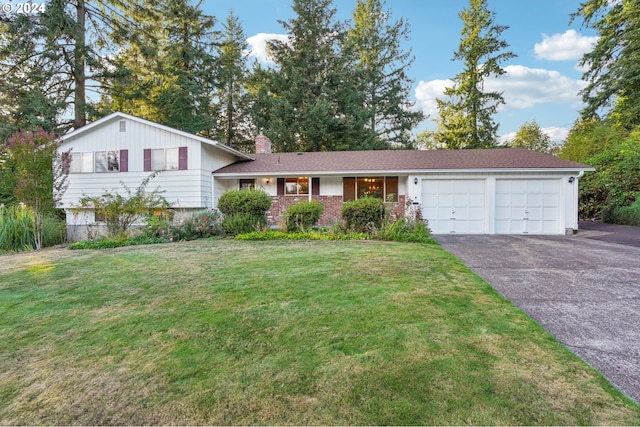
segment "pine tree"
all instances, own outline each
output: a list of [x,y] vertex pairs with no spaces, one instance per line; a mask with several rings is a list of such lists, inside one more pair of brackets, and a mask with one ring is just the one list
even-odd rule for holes
[[[53,0],[46,3],[45,9],[36,14],[26,15],[0,15],[0,84],[3,88],[2,95],[4,129],[0,129],[0,138],[5,139],[13,130],[43,128],[60,134],[70,127],[78,128],[84,125],[91,110],[88,93],[94,89],[88,82],[96,82],[98,87],[109,73],[109,35],[113,33],[127,33],[133,24],[121,11],[130,9],[135,0],[96,0],[89,2],[82,0],[69,1]],[[63,117],[70,108],[73,112],[73,118]]]
[[462,36],[459,47],[452,60],[463,61],[464,70],[453,78],[453,87],[446,88],[445,93],[450,100],[437,100],[439,115],[438,128],[435,133],[437,142],[450,149],[469,148],[483,148],[494,147],[496,143],[498,126],[493,119],[499,105],[505,102],[500,92],[488,92],[484,90],[484,80],[491,76],[499,76],[505,73],[500,63],[517,56],[511,52],[505,50],[509,45],[499,37],[508,27],[494,23],[495,13],[487,10],[487,0],[470,0],[468,8],[461,11],[459,15],[463,23]]
[[224,30],[223,40],[217,47],[217,75],[218,79],[216,95],[215,97],[219,104],[218,120],[214,137],[221,142],[240,150],[250,153],[254,148],[253,138],[255,134],[251,120],[249,94],[247,88],[249,72],[247,65],[248,45],[240,22],[231,10],[223,26]]
[[215,126],[216,109],[213,103],[216,79],[214,50],[217,35],[214,31],[215,18],[203,14],[200,8],[201,2],[194,6],[187,0],[165,0],[161,2],[150,2],[155,6],[140,8],[132,15],[140,27],[130,43],[123,39],[124,46],[116,61],[116,71],[108,83],[100,104],[103,112],[118,110],[189,132],[208,134]]
[[289,42],[269,41],[268,48],[277,68],[270,69],[258,68],[255,73],[257,99],[254,111],[255,122],[274,143],[274,149],[278,151],[334,151],[369,147],[373,134],[364,127],[366,119],[363,94],[359,93],[351,58],[341,52],[345,34],[344,25],[335,21],[336,12],[331,0],[293,0],[293,7],[296,17],[286,22],[281,23],[289,35]]
[[409,39],[409,25],[402,19],[391,23],[391,11],[384,11],[385,3],[380,0],[358,0],[353,16],[353,27],[348,31],[347,44],[355,56],[355,66],[360,88],[365,98],[365,109],[367,113],[367,127],[375,133],[375,148],[390,146],[409,146],[410,131],[425,117],[422,112],[412,110],[414,104],[408,101],[412,82],[407,73],[413,61],[410,50],[403,52],[401,42]]

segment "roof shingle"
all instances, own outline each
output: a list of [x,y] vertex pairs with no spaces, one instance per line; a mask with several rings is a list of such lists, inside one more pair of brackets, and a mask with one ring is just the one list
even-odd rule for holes
[[429,151],[418,150],[339,151],[333,152],[277,153],[253,155],[256,160],[238,162],[215,171],[215,175],[270,174],[279,174],[311,172],[318,174],[327,174],[341,172],[388,172],[392,171],[403,172],[427,172],[433,170],[456,170],[547,169],[593,170],[589,166],[559,158],[554,156],[517,148],[506,148],[502,149],[454,150]]

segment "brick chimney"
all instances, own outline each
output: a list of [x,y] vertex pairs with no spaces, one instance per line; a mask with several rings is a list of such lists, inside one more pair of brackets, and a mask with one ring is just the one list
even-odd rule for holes
[[271,143],[270,139],[266,136],[264,134],[260,133],[256,138],[255,140],[256,154],[268,154],[272,153],[271,148]]

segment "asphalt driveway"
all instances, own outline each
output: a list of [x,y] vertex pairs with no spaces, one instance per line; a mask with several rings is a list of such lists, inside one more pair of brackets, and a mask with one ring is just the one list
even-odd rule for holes
[[640,227],[586,225],[574,236],[521,236],[451,235],[435,236],[445,249],[456,256],[504,296],[534,319],[569,349],[603,374],[617,387],[635,401],[640,403]]

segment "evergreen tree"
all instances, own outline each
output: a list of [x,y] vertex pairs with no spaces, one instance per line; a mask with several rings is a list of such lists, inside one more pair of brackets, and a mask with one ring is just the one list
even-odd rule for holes
[[341,53],[345,34],[344,25],[335,21],[335,10],[331,0],[293,0],[293,7],[296,17],[281,23],[289,35],[289,42],[271,40],[267,43],[269,52],[277,67],[273,69],[257,69],[255,78],[257,99],[254,111],[256,124],[271,138],[277,151],[330,151],[369,148],[373,133],[365,129],[366,112],[363,108],[364,102],[363,94],[359,91],[351,58]]
[[214,137],[221,142],[240,150],[247,152],[253,151],[254,147],[253,139],[255,135],[251,120],[250,111],[249,94],[247,88],[247,82],[249,71],[247,66],[248,46],[242,27],[237,17],[236,18],[231,10],[223,27],[224,31],[223,39],[217,48],[217,73],[218,81],[216,95],[219,110],[216,131]]
[[192,133],[209,133],[215,126],[216,109],[213,101],[215,86],[215,58],[213,54],[216,45],[215,18],[203,14],[200,8],[201,2],[194,6],[187,0],[165,0],[161,2],[151,2],[155,7],[138,8],[131,16],[138,22],[139,28],[133,41],[126,43],[116,61],[116,72],[105,86],[106,90],[100,104],[104,112],[118,110],[154,121]]
[[[87,115],[91,109],[87,99],[87,91],[92,89],[87,82],[94,81],[98,87],[109,72],[108,38],[110,33],[126,33],[133,23],[125,18],[121,11],[129,8],[134,0],[95,0],[88,3],[84,0],[67,1],[61,0],[52,0],[37,14],[25,15],[0,13],[0,73],[0,84],[3,88],[2,95],[3,109],[1,113],[4,125],[0,132],[0,138],[5,140],[10,133],[18,129],[35,129],[39,127],[61,133],[70,127],[78,128],[86,124]],[[73,118],[65,120],[63,116],[72,104]]]
[[602,115],[616,121],[618,125],[631,129],[640,123],[640,2],[633,0],[610,1],[604,0],[586,0],[580,5],[580,9],[573,15],[573,19],[581,17],[587,27],[594,28],[598,33],[599,38],[593,50],[583,56],[580,64],[587,69],[582,78],[589,83],[582,93],[586,106],[581,113],[584,120]]
[[375,148],[390,146],[409,146],[410,131],[425,117],[422,112],[412,111],[413,103],[409,102],[410,87],[412,82],[406,73],[413,61],[411,51],[403,52],[401,42],[409,39],[409,25],[402,19],[391,23],[391,12],[382,10],[386,3],[380,0],[358,0],[353,16],[353,26],[348,32],[348,48],[353,50],[355,57],[355,67],[359,81],[359,90],[364,94],[368,128],[375,133]]
[[511,52],[503,50],[509,47],[506,42],[500,39],[501,33],[509,27],[495,24],[495,13],[487,10],[487,0],[469,0],[469,8],[461,10],[459,15],[463,23],[462,36],[458,49],[452,58],[463,62],[464,70],[453,78],[453,87],[446,88],[445,93],[451,100],[437,100],[440,119],[436,133],[436,141],[450,149],[467,148],[483,148],[494,147],[496,143],[498,126],[493,119],[499,105],[505,102],[500,92],[488,92],[484,90],[484,80],[491,76],[499,76],[505,73],[500,63],[517,56]]

